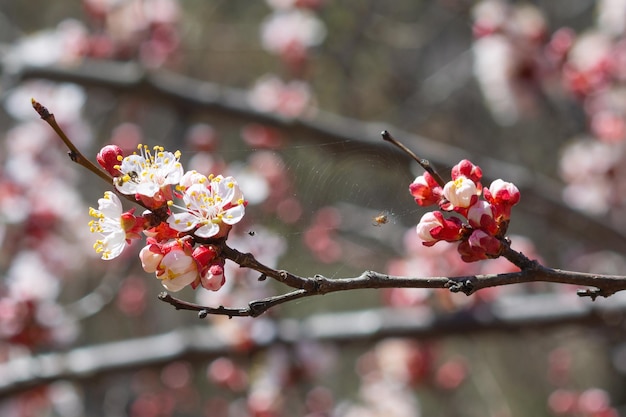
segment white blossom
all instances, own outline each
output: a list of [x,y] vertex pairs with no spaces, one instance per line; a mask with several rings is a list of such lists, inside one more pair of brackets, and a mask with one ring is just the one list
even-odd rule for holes
[[99,207],[96,209],[90,207],[89,214],[97,220],[90,221],[89,225],[92,233],[97,233],[101,236],[94,244],[94,248],[97,253],[102,253],[101,258],[107,260],[113,259],[121,254],[126,245],[126,233],[121,222],[121,218],[123,210],[121,202],[113,192],[106,191],[103,198],[98,199]]
[[233,177],[224,177],[220,176],[212,177],[208,183],[196,183],[191,185],[184,191],[183,198],[186,207],[181,207],[184,211],[180,213],[173,213],[168,220],[169,226],[178,231],[183,232],[195,229],[194,234],[199,237],[208,238],[219,234],[221,224],[232,225],[240,221],[245,212],[245,201],[237,183]]

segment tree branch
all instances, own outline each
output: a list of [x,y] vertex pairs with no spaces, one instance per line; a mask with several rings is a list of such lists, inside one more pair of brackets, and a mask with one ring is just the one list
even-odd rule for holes
[[113,178],[94,164],[80,152],[74,144],[67,136],[63,130],[58,124],[53,114],[44,106],[32,98],[31,101],[33,109],[39,114],[40,118],[44,120],[50,126],[69,149],[68,155],[71,160],[94,174],[113,187],[113,191],[124,198],[147,209],[149,208],[139,200],[135,199],[133,196],[120,193],[114,185]]
[[439,186],[444,187],[446,183],[440,175],[436,171],[432,166],[429,160],[421,158],[403,144],[395,139],[387,130],[386,130],[381,133],[383,140],[389,142],[401,150],[408,155],[413,159],[427,172],[435,179]]
[[461,292],[469,296],[482,289],[493,287],[534,282],[544,282],[575,285],[581,287],[593,287],[577,292],[580,297],[591,297],[594,301],[597,296],[607,297],[626,289],[626,276],[595,274],[561,270],[545,267],[506,246],[503,255],[519,266],[525,267],[520,271],[512,273],[475,275],[451,277],[412,277],[394,276],[373,271],[366,271],[357,277],[337,279],[331,279],[318,274],[313,277],[302,277],[283,271],[274,270],[256,261],[252,254],[243,254],[222,243],[223,255],[243,267],[252,269],[296,289],[291,292],[250,302],[247,307],[233,308],[204,306],[180,300],[164,292],[159,295],[159,299],[179,309],[197,311],[200,318],[204,318],[209,314],[223,315],[231,317],[238,316],[257,317],[271,308],[297,299],[343,291],[351,291],[364,289],[403,288],[419,288],[448,289],[453,292]]
[[58,124],[53,114],[44,106],[32,98],[31,101],[33,108],[44,121],[47,122],[65,144],[69,150],[68,155],[72,161],[82,166],[102,179],[110,185],[113,185],[113,178],[100,169],[82,154],[69,138],[67,136]]
[[[545,267],[511,248],[506,238],[503,242],[501,255],[521,269],[518,273],[465,276],[455,277],[433,277],[425,278],[392,276],[371,271],[366,271],[358,277],[341,279],[329,279],[320,275],[310,278],[300,277],[287,271],[270,268],[257,261],[251,253],[244,254],[226,245],[225,240],[214,242],[221,247],[221,255],[243,267],[249,268],[261,273],[262,279],[269,277],[298,290],[288,293],[249,302],[248,307],[234,308],[202,306],[177,299],[165,293],[161,293],[160,299],[179,309],[198,311],[201,319],[209,314],[256,317],[273,307],[296,299],[333,292],[362,289],[399,288],[447,288],[454,292],[462,292],[469,295],[483,288],[529,282],[541,281],[585,286],[594,288],[580,291],[578,296],[588,296],[594,299],[599,296],[607,297],[626,288],[626,277],[608,275],[590,274],[558,270]],[[55,131],[70,150],[71,159],[112,184],[112,179],[85,158],[57,124],[53,114],[33,99],[32,103],[35,110]],[[431,166],[429,161],[421,159],[385,131],[383,137],[417,160],[432,175],[443,181]],[[134,201],[132,197],[124,195]]]
[[209,315],[224,315],[230,318],[235,317],[257,317],[269,309],[277,305],[281,304],[311,295],[307,290],[297,290],[285,294],[266,298],[250,302],[247,307],[239,308],[228,308],[221,306],[215,308],[204,306],[178,299],[165,292],[160,293],[158,297],[160,300],[168,303],[175,307],[176,310],[185,310],[198,311],[199,318],[205,318]]

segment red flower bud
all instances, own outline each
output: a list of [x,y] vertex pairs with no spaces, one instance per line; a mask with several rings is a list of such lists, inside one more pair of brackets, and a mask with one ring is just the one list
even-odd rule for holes
[[499,223],[500,222],[510,219],[510,214],[512,206],[518,203],[520,199],[520,193],[518,189],[514,184],[497,179],[493,182],[488,189],[484,189],[484,197],[492,206],[493,214]]
[[442,189],[433,177],[427,172],[422,175],[417,177],[414,182],[410,184],[409,189],[417,204],[421,206],[427,206],[436,204],[441,200],[442,194]]
[[201,277],[200,281],[202,286],[203,287],[208,290],[215,291],[219,290],[225,283],[224,268],[224,261],[221,259],[217,259],[211,264],[209,266],[206,271]]
[[209,263],[215,259],[217,255],[217,248],[213,245],[204,245],[196,247],[193,251],[192,255],[198,266],[198,270],[204,273],[209,266]]
[[441,240],[452,242],[460,240],[463,232],[463,226],[461,221],[456,217],[444,218],[442,213],[438,211],[425,213],[422,217],[416,228],[418,236],[422,239],[425,246],[431,246]]
[[457,249],[460,254],[463,261],[468,262],[474,262],[480,260],[497,258],[500,254],[502,247],[502,243],[495,237],[488,234],[481,230],[474,230],[467,240],[462,241],[459,245]]
[[100,151],[97,155],[96,158],[98,162],[108,173],[114,177],[120,176],[122,174],[118,169],[120,163],[123,157],[123,153],[121,148],[116,145],[105,145]]
[[464,159],[452,168],[451,172],[451,176],[453,180],[455,180],[460,177],[465,177],[473,181],[476,185],[479,190],[482,188],[480,181],[482,177],[482,172],[481,168],[473,164],[470,160]]

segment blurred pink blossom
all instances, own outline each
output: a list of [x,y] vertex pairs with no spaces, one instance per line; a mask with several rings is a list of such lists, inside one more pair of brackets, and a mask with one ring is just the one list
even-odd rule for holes
[[288,117],[295,117],[302,116],[306,111],[311,109],[313,97],[309,84],[302,81],[295,81],[285,82],[273,75],[266,75],[257,80],[250,92],[248,98],[250,105],[257,110],[265,112],[273,112]]

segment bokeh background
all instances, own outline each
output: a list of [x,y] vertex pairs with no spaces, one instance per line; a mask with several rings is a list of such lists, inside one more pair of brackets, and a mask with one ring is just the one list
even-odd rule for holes
[[[93,252],[87,207],[94,207],[108,185],[70,161],[62,142],[31,108],[31,96],[49,108],[75,144],[93,160],[100,147],[110,142],[130,151],[139,143],[181,150],[185,168],[236,177],[249,203],[244,220],[233,229],[228,244],[272,266],[303,276],[354,277],[368,270],[411,276],[445,276],[514,271],[515,267],[500,259],[464,265],[452,245],[421,246],[414,229],[425,209],[416,205],[407,188],[422,169],[379,137],[385,129],[433,164],[445,178],[457,162],[466,157],[482,167],[487,183],[496,178],[514,182],[523,194],[509,228],[514,247],[549,266],[602,273],[626,274],[626,223],[624,219],[624,140],[626,136],[626,2],[621,0],[483,1],[272,0],[256,1],[97,0],[41,2],[0,1],[0,338],[0,414],[8,416],[258,417],[550,416],[610,417],[626,414],[624,320],[626,300],[622,294],[594,301],[577,296],[575,287],[540,283],[483,290],[472,296],[420,289],[364,290],[302,299],[255,318],[199,317],[158,301],[159,281],[141,269],[135,244],[114,260],[103,261]],[[229,262],[226,286],[217,292],[186,288],[177,297],[211,306],[245,306],[250,301],[287,290]],[[384,225],[373,220],[382,213],[389,219]]]

